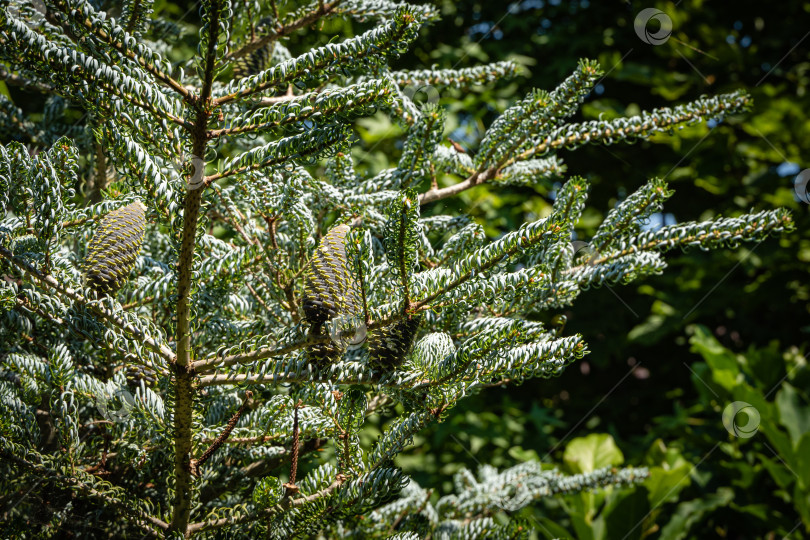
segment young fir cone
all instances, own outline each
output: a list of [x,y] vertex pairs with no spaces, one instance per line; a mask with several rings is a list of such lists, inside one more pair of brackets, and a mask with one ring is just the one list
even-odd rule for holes
[[138,386],[141,380],[144,382],[145,386],[149,387],[153,387],[157,385],[157,378],[154,372],[142,366],[136,365],[129,365],[125,367],[125,376],[128,381]]
[[390,326],[373,330],[369,334],[368,338],[369,346],[369,363],[374,370],[391,371],[401,365],[405,358],[410,352],[413,346],[415,338],[419,328],[420,321],[418,315],[411,318],[403,318]]
[[88,246],[88,252],[84,265],[84,273],[89,285],[100,293],[113,294],[123,285],[134,266],[143,241],[146,225],[145,213],[146,207],[138,201],[109,213],[101,220],[100,224]]
[[[357,317],[362,309],[359,291],[355,280],[350,270],[346,252],[346,238],[350,228],[347,224],[333,227],[322,239],[311,260],[305,276],[305,289],[303,301],[303,309],[304,319],[309,323],[312,335],[321,336],[326,334],[324,326],[328,322],[338,317],[347,318]],[[322,365],[342,354],[345,344],[340,340],[332,340],[328,343],[314,346],[310,354],[315,363]]]

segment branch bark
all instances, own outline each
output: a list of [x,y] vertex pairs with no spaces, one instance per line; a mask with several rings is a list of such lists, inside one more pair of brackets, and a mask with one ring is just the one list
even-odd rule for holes
[[194,363],[194,370],[199,373],[213,370],[219,368],[241,363],[252,362],[281,355],[287,354],[311,345],[328,342],[330,338],[327,336],[316,338],[306,337],[305,339],[299,340],[288,345],[276,348],[264,348],[249,352],[232,355],[224,357],[216,356],[212,356]]
[[469,177],[461,182],[447,187],[438,189],[434,188],[424,193],[420,194],[419,199],[420,205],[424,205],[438,200],[454,196],[466,190],[481,184],[495,177],[498,171],[498,168],[490,168],[482,171],[477,171]]
[[54,93],[54,88],[39,81],[31,80],[9,72],[4,66],[0,66],[0,79],[11,85],[18,86],[25,88],[31,88],[45,94],[49,94]]
[[[184,203],[183,226],[178,264],[177,306],[176,310],[177,322],[176,332],[177,346],[177,359],[175,367],[174,454],[175,496],[173,507],[171,529],[189,536],[188,528],[192,498],[192,476],[190,458],[192,450],[193,373],[190,326],[191,312],[191,282],[198,221],[203,189],[188,190]],[[211,4],[208,41],[205,56],[205,66],[201,94],[193,99],[197,113],[191,134],[193,156],[206,156],[206,127],[212,111],[211,95],[216,59],[216,49],[220,27],[219,20],[220,0],[213,0]]]

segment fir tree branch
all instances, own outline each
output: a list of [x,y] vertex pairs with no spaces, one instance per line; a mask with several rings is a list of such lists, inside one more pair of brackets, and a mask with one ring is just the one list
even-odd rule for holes
[[8,84],[25,88],[32,88],[42,93],[47,94],[55,93],[53,87],[42,82],[29,79],[12,73],[6,69],[6,66],[0,65],[0,78]]
[[109,100],[109,96],[115,96],[158,117],[165,118],[178,125],[186,127],[188,122],[172,113],[177,104],[163,94],[157,86],[127,73],[122,66],[107,64],[90,55],[60,45],[33,31],[22,21],[9,15],[3,22],[8,30],[1,35],[0,57],[9,58],[16,63],[25,63],[29,70],[37,74],[43,79],[52,81],[54,90],[67,99],[79,101],[92,110],[104,107],[104,102]]
[[750,104],[750,97],[746,94],[738,92],[710,98],[704,98],[691,103],[673,108],[661,108],[645,115],[606,121],[595,121],[562,125],[543,138],[535,141],[529,148],[513,155],[505,155],[497,164],[477,171],[461,182],[444,188],[432,189],[420,195],[420,204],[425,204],[456,195],[466,190],[496,178],[501,171],[510,166],[561,149],[572,149],[587,143],[597,143],[610,144],[625,140],[632,141],[638,138],[647,138],[656,133],[670,130],[680,125],[690,124],[708,117],[740,111]]
[[713,97],[700,99],[685,105],[680,105],[673,108],[660,108],[642,115],[608,121],[594,121],[564,125],[554,130],[546,136],[533,142],[531,147],[505,160],[502,165],[504,167],[534,157],[538,157],[561,148],[574,149],[586,143],[597,143],[610,144],[623,140],[633,141],[637,138],[648,138],[656,133],[669,131],[680,125],[685,125],[723,114],[738,112],[750,105],[751,97],[742,91]]
[[[191,315],[191,284],[198,219],[203,189],[194,189],[187,192],[184,205],[182,235],[178,266],[177,302],[176,311],[177,323],[176,327],[177,353],[175,384],[174,434],[175,450],[174,454],[175,492],[171,524],[172,530],[187,534],[191,508],[192,494],[190,454],[192,450],[193,372],[190,323]],[[192,151],[194,156],[206,156],[206,130],[212,105],[210,101],[214,75],[218,37],[221,27],[218,19],[221,8],[221,0],[211,0],[207,14],[207,49],[205,53],[202,90],[195,102],[197,112],[192,137]]]
[[[99,482],[90,474],[82,475],[79,470],[73,471],[84,478],[64,474],[57,470],[50,468],[44,463],[36,463],[29,460],[28,456],[32,454],[41,457],[6,439],[0,439],[0,455],[22,467],[33,471],[41,478],[49,479],[83,493],[89,497],[101,500],[105,503],[120,509],[127,515],[133,518],[133,522],[139,526],[149,534],[156,536],[161,536],[155,531],[155,527],[164,530],[168,529],[167,523],[135,507],[123,498],[125,494],[123,489],[105,482]],[[101,491],[95,486],[104,484],[108,491]]]
[[152,152],[118,129],[114,123],[106,123],[102,128],[105,138],[109,142],[107,148],[113,157],[118,160],[119,166],[126,165],[132,178],[141,185],[151,198],[160,214],[166,221],[170,221],[170,216],[178,209],[175,201],[177,197],[177,190],[163,173],[159,165],[152,157]]
[[213,355],[194,363],[194,370],[198,373],[204,373],[214,369],[226,367],[237,364],[251,363],[257,361],[277,356],[281,356],[308,347],[324,343],[328,343],[331,339],[327,336],[307,336],[306,338],[286,345],[275,348],[262,348],[254,351],[226,356]]
[[421,310],[428,309],[430,303],[442,295],[456,288],[470,279],[476,274],[487,271],[508,258],[527,249],[549,237],[560,233],[560,226],[549,218],[524,225],[518,231],[505,235],[497,241],[473,253],[457,264],[458,270],[454,273],[455,277],[451,281],[432,292],[420,300],[413,302],[412,310]]
[[[275,28],[268,34],[257,39],[253,39],[240,48],[227,55],[225,59],[227,61],[234,60],[248,55],[259,49],[265,47],[271,43],[287,36],[300,29],[315,23],[321,18],[333,12],[336,7],[340,5],[343,0],[334,0],[328,3],[319,5],[318,9],[307,14],[287,24]],[[278,21],[278,12],[274,1],[273,3],[274,21]]]
[[[228,437],[222,444],[243,445],[248,445],[258,443],[262,443],[275,442],[282,438],[278,433],[273,435],[263,435],[247,437]],[[213,443],[218,437],[216,438],[209,438],[202,441],[209,444]],[[273,447],[278,445],[269,445]]]
[[[185,87],[141,55],[137,54],[128,45],[136,42],[135,37],[131,35],[131,30],[112,25],[107,21],[99,20],[92,6],[87,3],[70,5],[64,0],[52,0],[52,5],[68,18],[94,36],[100,41],[115,49],[123,56],[135,62],[156,79],[160,81],[188,100],[192,93]],[[134,17],[132,23],[138,18]]]
[[[202,387],[225,385],[229,386],[246,385],[282,385],[295,383],[310,382],[314,380],[323,381],[338,385],[372,385],[390,388],[425,388],[437,386],[444,386],[452,377],[439,381],[427,378],[412,378],[405,380],[398,378],[391,378],[380,372],[374,374],[366,373],[359,376],[332,376],[315,379],[310,372],[304,373],[288,373],[283,375],[273,374],[221,374],[201,376],[198,380],[198,387]],[[478,384],[473,378],[468,379],[460,379],[452,382],[469,382]],[[480,353],[484,355],[492,350]]]
[[[298,382],[302,382],[312,379],[309,375],[288,374],[284,376],[268,375],[232,374],[219,374],[217,375],[209,375],[200,377],[198,381],[199,387],[203,387],[221,385],[259,385],[272,384],[276,385],[287,384]],[[359,378],[353,377],[348,378],[330,378],[329,381],[336,384],[356,384],[361,382]],[[367,382],[373,382],[370,378]]]
[[278,130],[285,127],[296,125],[311,119],[322,124],[337,115],[345,116],[355,111],[362,112],[370,106],[376,106],[386,101],[393,93],[386,80],[376,80],[331,91],[311,92],[301,96],[294,96],[279,100],[277,104],[267,108],[260,109],[243,118],[234,118],[230,127],[208,131],[208,138],[214,138],[239,134]]
[[11,252],[0,245],[0,255],[39,283],[86,307],[92,312],[108,321],[123,331],[144,343],[147,347],[170,363],[174,361],[175,355],[168,347],[145,335],[139,330],[96,304],[92,304],[85,298],[77,292],[70,288],[62,285],[52,276],[40,272],[30,265],[15,258]]
[[117,352],[106,343],[98,343],[98,340],[93,336],[89,335],[81,329],[69,323],[63,319],[52,314],[46,312],[37,306],[34,305],[24,298],[17,297],[16,300],[17,307],[41,317],[54,323],[61,328],[69,328],[77,334],[83,336],[89,343],[93,343],[97,345],[101,345],[107,353]]
[[[586,473],[571,475],[563,475],[558,469],[543,470],[538,461],[528,461],[499,473],[493,466],[485,465],[479,468],[480,481],[476,480],[469,471],[464,470],[456,475],[455,481],[457,493],[442,498],[437,505],[437,510],[448,522],[473,516],[486,516],[505,511],[510,513],[518,511],[535,500],[559,493],[572,493],[609,486],[621,487],[640,483],[650,476],[647,468],[627,468],[605,467]],[[455,532],[464,538],[463,529]]]
[[482,66],[478,66],[470,68],[434,70],[410,70],[395,71],[390,74],[391,78],[402,86],[411,86],[419,88],[426,86],[449,86],[460,88],[511,78],[517,75],[520,69],[518,65],[511,61],[503,61]]
[[[239,364],[252,364],[265,359],[284,356],[296,351],[331,342],[330,336],[307,336],[282,346],[260,348],[256,350],[227,356],[213,355],[194,363],[193,368],[196,374],[202,374]],[[282,384],[311,380],[311,374],[302,375],[278,374],[249,375],[234,373],[205,375],[197,380],[200,387],[215,385],[246,384]],[[536,231],[544,230],[535,223],[530,227],[525,227],[510,237],[506,237],[499,240],[512,245],[503,256],[508,257],[521,251],[522,247],[535,243],[544,238],[549,232],[541,233]],[[473,276],[476,270],[462,271],[462,276],[435,293],[420,301],[411,303],[410,314],[435,308],[429,302],[444,293],[457,287]],[[323,379],[339,384],[378,383],[383,376],[381,372],[374,376],[352,377],[327,377]],[[398,311],[386,317],[367,324],[367,330],[371,331],[390,326],[408,316],[406,312]],[[501,262],[503,257],[491,257],[476,271],[482,271]],[[429,385],[430,380],[413,381],[413,385]],[[288,365],[288,360],[279,360],[279,368]],[[403,384],[393,381],[392,385]],[[474,253],[470,258],[477,259]],[[557,227],[552,226],[552,233]],[[525,235],[524,231],[532,231]]]
[[743,240],[748,241],[762,239],[769,234],[789,230],[793,227],[793,219],[789,212],[783,209],[744,215],[738,218],[725,218],[697,223],[688,222],[643,233],[629,242],[625,242],[625,247],[603,256],[599,256],[585,264],[568,269],[565,273],[572,274],[590,266],[599,266],[636,253],[655,250],[666,251],[679,247],[684,248],[689,246],[716,247]]
[[126,32],[130,34],[134,32],[136,27],[138,23],[138,12],[142,4],[142,0],[134,0],[134,5],[132,9],[131,17],[127,24],[126,28]]
[[246,391],[243,402],[237,412],[233,415],[220,435],[213,442],[205,452],[197,459],[192,459],[190,465],[192,474],[198,478],[200,475],[200,466],[204,464],[222,444],[226,441],[244,412],[249,402],[253,395],[252,391]]
[[265,107],[274,105],[280,103],[286,102],[296,98],[296,95],[292,93],[292,86],[290,86],[287,93],[283,95],[277,96],[261,97],[255,104],[260,107]]
[[485,183],[496,176],[498,169],[493,167],[481,171],[477,171],[463,181],[444,188],[432,188],[428,191],[421,194],[419,198],[420,206],[428,203],[454,196],[475,186]]
[[347,135],[347,127],[340,125],[326,126],[316,132],[308,132],[274,141],[245,153],[226,163],[224,171],[205,177],[203,185],[207,187],[217,181],[235,175],[270,167],[278,166],[295,158],[306,158],[318,155],[344,140]]
[[293,499],[289,497],[284,497],[279,503],[260,512],[255,514],[244,515],[216,520],[211,522],[200,522],[189,525],[188,530],[189,534],[235,524],[269,518],[281,513],[309,504],[323,498],[327,497],[336,491],[346,480],[345,476],[339,475],[329,486],[310,495],[304,497]]
[[446,407],[442,406],[436,411],[419,410],[397,418],[385,431],[378,440],[369,456],[369,468],[373,470],[380,467],[398,454],[409,444],[413,441],[413,436],[435,420],[444,412]]
[[[269,358],[286,355],[299,350],[331,342],[331,337],[327,335],[307,335],[289,343],[275,347],[263,347],[253,351],[224,356],[216,354],[193,363],[192,368],[195,373],[200,374],[238,364],[245,364],[252,363]],[[374,321],[367,325],[367,330],[371,331],[392,325],[407,315],[401,311],[381,320]],[[228,384],[227,378],[234,375],[217,375],[216,378],[205,377],[200,379],[201,387],[210,384]],[[414,312],[429,309],[429,306],[423,306],[418,309],[410,310]],[[212,383],[204,381],[219,381]],[[265,380],[273,380],[271,375],[270,378]]]
[[[383,26],[334,46],[330,45],[313,50],[305,56],[289,60],[255,75],[244,78],[224,89],[229,93],[216,98],[215,104],[220,105],[277,87],[286,87],[297,80],[310,77],[314,74],[324,74],[339,68],[346,70],[346,64],[381,58],[395,54],[394,47],[413,40],[416,36],[417,21],[410,10],[402,9],[394,19]],[[340,64],[334,61],[344,56]]]

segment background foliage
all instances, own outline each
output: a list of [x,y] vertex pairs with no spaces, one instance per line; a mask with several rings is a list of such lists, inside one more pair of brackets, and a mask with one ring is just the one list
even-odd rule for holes
[[[425,486],[463,466],[473,467],[479,462],[506,466],[528,458],[564,463],[566,448],[598,433],[610,434],[620,452],[615,462],[661,466],[669,476],[665,500],[648,483],[646,497],[628,494],[625,501],[571,500],[558,516],[572,509],[593,527],[587,531],[574,516],[564,529],[579,538],[632,538],[651,534],[653,538],[759,538],[768,536],[801,538],[810,531],[806,469],[810,458],[797,452],[807,424],[793,430],[792,449],[781,450],[768,435],[791,421],[772,413],[781,385],[794,379],[791,406],[798,412],[810,405],[806,358],[810,328],[808,314],[809,208],[794,192],[795,175],[806,168],[810,147],[809,41],[803,20],[809,9],[806,3],[790,1],[766,6],[759,2],[556,2],[527,0],[506,5],[488,2],[443,2],[443,19],[419,41],[412,59],[442,67],[510,57],[524,64],[528,75],[517,83],[486,89],[495,109],[531,87],[549,88],[577,56],[597,57],[607,74],[583,106],[582,118],[610,117],[664,104],[745,87],[754,96],[754,107],[736,122],[688,127],[673,137],[660,135],[634,146],[587,146],[563,156],[571,173],[583,175],[594,184],[590,197],[605,209],[652,175],[664,176],[678,193],[650,226],[774,206],[790,207],[796,217],[797,229],[778,240],[729,252],[690,252],[672,259],[672,272],[625,287],[592,291],[569,311],[567,328],[593,336],[592,352],[580,366],[551,381],[534,381],[519,387],[490,390],[463,403],[446,423],[434,427],[402,463]],[[735,371],[732,380],[744,380],[756,388],[762,403],[760,434],[743,441],[731,438],[721,422],[722,409],[739,397],[740,389],[717,388],[710,352],[723,347],[743,366],[756,365],[757,369]],[[508,229],[529,215],[542,214],[548,203],[528,188],[495,191],[482,188],[460,197],[490,233]],[[644,7],[657,7],[673,20],[672,38],[660,46],[644,43],[633,30],[634,17]],[[468,109],[455,94],[458,128],[449,136],[474,149],[482,126],[496,111]],[[620,519],[660,504],[639,528],[625,532]],[[544,521],[550,537],[564,533]],[[594,232],[586,226],[578,234],[586,241]],[[446,35],[464,35],[457,43],[447,43]]]

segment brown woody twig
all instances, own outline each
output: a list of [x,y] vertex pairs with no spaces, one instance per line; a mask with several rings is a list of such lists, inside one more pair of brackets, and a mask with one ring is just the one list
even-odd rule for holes
[[291,497],[298,493],[299,489],[295,484],[297,470],[299,449],[299,422],[298,411],[302,406],[302,402],[300,399],[295,406],[294,411],[292,448],[291,463],[291,470],[289,480],[289,482],[283,485],[286,488],[285,497]]
[[200,477],[200,466],[211,457],[216,450],[225,442],[245,410],[250,399],[253,395],[252,391],[248,390],[245,394],[245,399],[235,414],[231,418],[225,428],[220,435],[198,459],[192,459],[190,462],[191,473],[196,477]]

